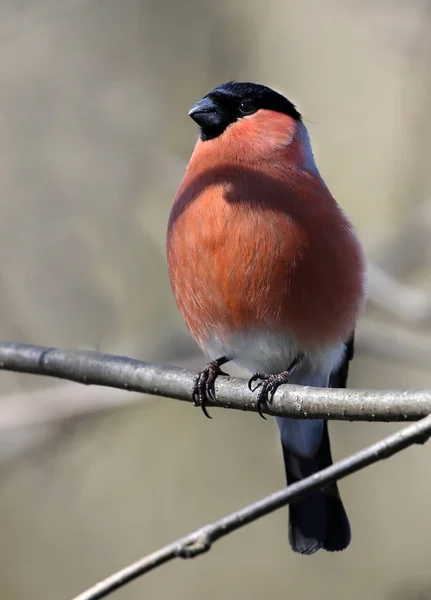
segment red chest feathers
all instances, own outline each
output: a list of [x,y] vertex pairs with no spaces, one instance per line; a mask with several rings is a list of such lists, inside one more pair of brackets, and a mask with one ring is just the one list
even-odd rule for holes
[[199,343],[203,343],[213,333],[222,339],[225,334],[263,328],[289,331],[304,348],[343,341],[351,332],[363,299],[363,270],[362,253],[348,222],[325,187],[311,174],[302,175],[297,184],[294,177],[287,186],[284,178],[245,168],[217,167],[198,177],[186,177],[179,191],[171,213],[167,242],[169,273],[175,297],[190,330]]

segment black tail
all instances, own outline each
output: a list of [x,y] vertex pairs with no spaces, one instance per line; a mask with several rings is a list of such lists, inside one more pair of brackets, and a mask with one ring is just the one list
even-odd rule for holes
[[[295,503],[289,505],[289,541],[294,551],[303,554],[311,554],[322,548],[329,551],[337,551],[345,549],[348,545],[351,538],[349,522],[340,497],[337,485],[332,484],[323,490],[314,493]],[[322,442],[316,457],[312,459],[301,458],[292,454],[283,447],[283,452],[288,486],[332,464],[327,423],[325,422]]]
[[[344,549],[349,545],[351,538],[350,525],[336,483],[335,483],[289,506],[289,541],[294,551],[305,555],[312,554],[322,548],[328,551],[339,551]],[[331,465],[332,461],[327,423],[325,421],[322,441],[317,455],[311,459],[302,458],[294,455],[283,447],[283,451],[287,481],[288,485],[307,477]],[[353,335],[347,345],[345,360],[336,372],[331,375],[329,387],[346,387],[348,372],[349,362],[353,357]]]

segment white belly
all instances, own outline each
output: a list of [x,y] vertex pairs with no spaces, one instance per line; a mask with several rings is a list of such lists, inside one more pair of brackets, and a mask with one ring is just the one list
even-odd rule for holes
[[288,333],[275,333],[267,330],[231,334],[227,339],[222,341],[214,335],[208,341],[204,350],[211,360],[225,355],[241,367],[252,372],[279,373],[285,370],[300,352],[306,357],[301,366],[292,374],[291,383],[296,383],[304,385],[326,386],[330,373],[340,364],[345,352],[345,344],[339,344],[323,348],[318,351],[309,351],[298,346],[293,336]]

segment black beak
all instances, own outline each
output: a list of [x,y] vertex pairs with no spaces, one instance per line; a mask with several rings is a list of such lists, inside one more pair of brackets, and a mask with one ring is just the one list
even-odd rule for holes
[[222,119],[222,112],[219,106],[211,99],[207,97],[205,97],[193,105],[188,114],[203,130],[220,126]]

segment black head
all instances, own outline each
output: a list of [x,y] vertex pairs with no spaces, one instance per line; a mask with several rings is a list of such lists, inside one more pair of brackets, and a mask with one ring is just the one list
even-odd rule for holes
[[254,113],[261,109],[267,109],[285,114],[300,122],[301,116],[293,104],[282,95],[265,86],[248,82],[243,83],[229,82],[215,88],[192,107],[188,114],[200,127],[200,136],[203,141],[215,138],[222,134],[228,126],[241,118]]

